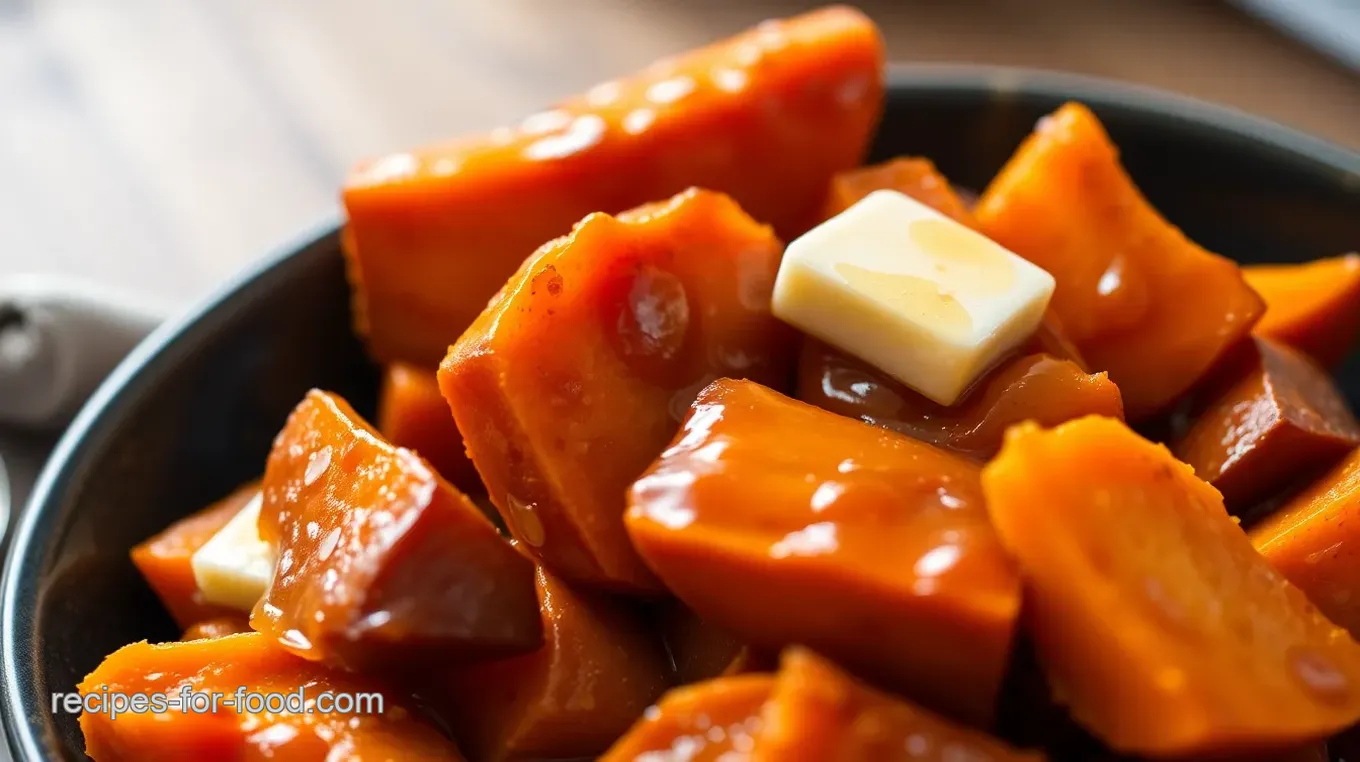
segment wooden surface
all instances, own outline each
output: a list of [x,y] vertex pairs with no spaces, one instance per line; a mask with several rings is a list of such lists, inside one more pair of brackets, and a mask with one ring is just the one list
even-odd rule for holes
[[[334,207],[338,183],[349,164],[363,156],[513,120],[575,90],[768,17],[796,12],[813,3],[728,0],[0,0],[0,275],[29,269],[71,273],[181,304],[199,297],[240,267]],[[1218,4],[1185,0],[874,0],[862,6],[882,23],[894,60],[977,61],[1068,69],[1162,86],[1245,108],[1360,149],[1360,79]]]

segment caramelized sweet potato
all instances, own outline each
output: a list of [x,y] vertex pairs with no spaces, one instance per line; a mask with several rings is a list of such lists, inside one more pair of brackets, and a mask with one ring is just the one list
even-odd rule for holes
[[662,603],[656,614],[658,629],[674,670],[674,682],[683,685],[710,679],[723,674],[736,665],[736,671],[747,671],[743,667],[749,656],[747,649],[738,638],[698,616],[691,609],[676,601]]
[[193,624],[184,631],[180,641],[188,641],[222,637],[228,635],[251,632],[248,620],[244,615],[237,614],[209,619]]
[[977,223],[971,212],[929,159],[900,157],[880,164],[855,169],[840,173],[832,179],[831,189],[823,209],[822,220],[834,217],[875,191],[887,189],[895,190],[933,208],[963,224],[976,228]]
[[457,668],[439,691],[447,720],[472,762],[526,762],[547,759],[592,758],[608,748],[667,687],[668,664],[659,641],[639,617],[622,602],[600,593],[573,589],[539,567],[537,578],[545,641],[541,649],[525,656]]
[[1043,754],[1019,752],[980,732],[956,725],[925,710],[859,683],[833,664],[803,648],[786,649],[770,696],[764,706],[760,728],[749,759],[753,762],[907,762],[911,760],[987,760],[991,762],[1041,762]]
[[[213,639],[155,645],[138,642],[114,652],[79,685],[80,694],[99,704],[79,717],[88,755],[96,762],[182,762],[187,759],[208,762],[316,762],[320,760],[419,760],[423,762],[461,762],[456,746],[401,703],[407,699],[370,678],[346,674],[296,657],[272,644],[262,633],[245,633]],[[223,695],[215,711],[210,704],[172,704],[159,711],[110,713],[111,694],[162,694],[169,700],[183,702],[186,688],[210,702],[213,691]],[[280,701],[269,694],[287,696],[288,704],[256,708],[247,702]],[[355,704],[348,712],[324,711],[333,700]],[[312,702],[310,710],[303,710],[303,701]]]
[[1313,603],[1332,621],[1350,631],[1354,637],[1360,637],[1360,449],[1356,449],[1328,472],[1251,529],[1249,535],[1257,549],[1275,569],[1305,592]]
[[1247,286],[1236,264],[1198,247],[1158,214],[1132,182],[1118,161],[1117,150],[1094,115],[1082,105],[1070,103],[1042,121],[986,190],[975,211],[983,233],[1050,272],[1058,281],[1051,306],[1093,370],[1107,371],[1121,391],[1128,418],[1137,420],[1166,408],[1211,368],[1217,359],[1250,329],[1265,308],[1260,298]]
[[983,723],[991,714],[1006,664],[1020,597],[1018,574],[990,528],[982,501],[977,465],[915,440],[811,407],[748,381],[719,380],[702,391],[675,442],[630,489],[626,525],[640,553],[671,590],[701,616],[756,646],[776,649],[791,643],[806,644],[945,711]]
[[1281,341],[1306,353],[1325,366],[1334,366],[1352,349],[1360,324],[1360,254],[1354,253],[1301,264],[1251,265],[1242,268],[1247,283],[1265,300],[1266,311],[1253,330],[1257,335]]
[[1163,447],[1144,440],[1118,421],[1090,416],[1046,431],[1025,423],[1011,432],[1000,454],[983,470],[982,483],[995,529],[1018,560],[1026,580],[1027,623],[1056,694],[1069,704],[1074,717],[1115,750],[1150,757],[1239,759],[1284,751],[1324,738],[1360,719],[1360,645],[1328,620],[1260,556],[1224,508],[1220,495]]
[[482,512],[413,452],[389,444],[340,398],[313,389],[295,409],[275,441],[267,463],[259,524],[261,537],[278,548],[278,560],[271,585],[252,613],[250,625],[305,658],[357,670],[385,662],[486,657],[531,651],[542,642],[532,563],[502,538]]
[[798,398],[823,409],[897,431],[920,440],[973,457],[988,458],[999,449],[1006,429],[1014,423],[1032,419],[1049,426],[1093,413],[1122,419],[1123,410],[1119,390],[1104,373],[1088,375],[1072,362],[1044,354],[1028,354],[1005,361],[980,379],[955,406],[940,406],[868,364],[810,338],[804,344],[799,367]]
[[201,600],[191,565],[192,556],[253,498],[260,492],[259,482],[250,482],[208,507],[173,524],[159,534],[134,547],[131,552],[131,559],[147,582],[160,599],[179,627],[186,628],[200,621],[234,613],[230,608],[206,603]]
[[728,196],[692,189],[669,200],[614,217],[597,213],[583,220],[568,237],[547,244],[527,262],[451,350],[440,371],[440,385],[492,499],[514,536],[555,572],[573,581],[624,590],[655,590],[658,584],[635,554],[622,526],[623,492],[665,446],[697,391],[715,378],[738,375],[780,385],[793,375],[795,333],[769,314],[770,294],[783,248],[768,228],[753,222]]
[[747,759],[750,752],[756,745],[761,726],[761,710],[775,683],[771,675],[741,675],[720,678],[671,690],[601,757],[597,762],[661,762],[668,760],[691,762],[740,762]]
[[1360,427],[1329,375],[1304,354],[1271,340],[1255,338],[1244,376],[1205,408],[1173,449],[1178,458],[1194,467],[1195,474],[1219,489],[1229,510],[1237,514],[1271,496],[1302,476],[1327,469],[1360,443]]
[[393,363],[384,368],[377,415],[377,428],[388,441],[397,446],[413,450],[433,466],[437,472],[457,488],[469,494],[483,491],[483,486],[466,452],[463,441],[446,402],[439,389],[436,371],[424,369],[402,363]]
[[633,77],[603,84],[513,128],[362,164],[349,176],[343,196],[349,216],[346,246],[360,329],[376,358],[434,365],[518,265],[543,242],[568,233],[573,223],[596,211],[614,213],[697,186],[729,193],[755,217],[791,239],[816,222],[832,175],[861,162],[883,107],[883,48],[873,23],[857,11],[836,6],[781,22],[770,21],[729,40],[654,64]]

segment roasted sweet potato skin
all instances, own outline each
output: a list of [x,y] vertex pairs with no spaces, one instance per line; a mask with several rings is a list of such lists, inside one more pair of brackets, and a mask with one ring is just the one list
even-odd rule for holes
[[631,488],[626,523],[638,550],[669,588],[700,616],[759,648],[778,649],[792,642],[809,645],[934,706],[981,724],[990,717],[1007,659],[1019,603],[1019,577],[991,530],[981,498],[976,464],[901,435],[813,408],[751,382],[723,379],[704,389],[673,444]]
[[472,762],[534,762],[545,759],[594,758],[610,746],[667,688],[669,666],[658,638],[626,603],[601,593],[574,588],[539,567],[536,581],[542,607],[544,646],[532,653],[510,659],[458,667],[439,685],[432,687],[444,716]]
[[251,625],[301,657],[351,669],[371,669],[380,664],[472,658],[527,652],[541,644],[541,630],[531,562],[505,541],[482,512],[413,452],[389,444],[340,397],[313,389],[295,409],[275,441],[263,479],[260,535],[278,549],[278,560],[272,582],[251,616]]
[[1173,448],[1176,456],[1193,467],[1196,474],[1220,491],[1228,508],[1238,515],[1308,475],[1323,472],[1360,443],[1360,427],[1328,373],[1301,352],[1267,339],[1255,338],[1244,362],[1245,371],[1240,379],[1209,404]]
[[689,762],[731,762],[734,758],[744,760],[754,746],[761,727],[761,708],[773,689],[774,677],[765,674],[717,678],[693,685],[672,689],[600,758],[598,762],[644,762],[679,757]]
[[1251,541],[1272,566],[1306,593],[1312,602],[1332,621],[1345,628],[1355,637],[1360,637],[1360,448],[1350,453],[1330,470],[1249,530]]
[[134,547],[130,553],[133,562],[179,626],[186,628],[200,621],[235,613],[230,608],[206,603],[200,597],[191,564],[192,556],[254,497],[259,493],[259,481],[251,481],[212,505],[175,523],[157,535]]
[[783,247],[770,230],[747,216],[729,197],[706,191],[694,190],[616,217],[598,214],[583,220],[570,236],[547,245],[530,259],[451,350],[440,370],[440,384],[491,498],[515,537],[556,573],[580,583],[629,591],[656,591],[657,583],[635,554],[622,526],[623,492],[665,446],[697,391],[716,377],[743,376],[782,386],[791,378],[796,357],[794,332],[769,314],[770,294]]
[[433,466],[437,472],[459,490],[471,494],[483,492],[483,486],[465,449],[462,437],[439,389],[436,370],[423,368],[403,363],[393,363],[384,368],[377,415],[377,428],[388,441],[397,446],[413,450]]
[[1123,409],[1119,390],[1104,373],[1086,374],[1076,363],[1046,354],[1027,354],[1007,360],[983,377],[956,405],[946,407],[931,401],[873,367],[814,339],[805,340],[799,367],[797,398],[823,409],[897,431],[913,438],[983,460],[996,453],[1009,426],[1029,419],[1051,426],[1092,413],[1122,419]]
[[1355,344],[1356,335],[1360,330],[1360,252],[1299,264],[1249,265],[1242,268],[1246,281],[1265,301],[1266,311],[1253,330],[1257,335],[1280,341],[1308,354],[1325,367],[1332,367],[1342,360]]
[[659,62],[632,77],[601,85],[511,129],[363,163],[349,177],[343,195],[349,218],[345,239],[361,334],[376,358],[433,366],[523,259],[546,241],[568,233],[575,222],[596,211],[615,213],[698,186],[729,193],[756,217],[791,239],[816,222],[832,175],[861,162],[882,110],[884,58],[882,42],[871,20],[851,8],[833,7],[780,22],[773,20],[723,42]]
[[[210,639],[159,645],[134,642],[111,655],[78,686],[81,694],[161,694],[183,700],[183,687],[201,694],[221,693],[223,700],[216,711],[183,710],[173,704],[164,711],[112,714],[105,710],[80,715],[88,755],[96,762],[181,762],[188,759],[209,762],[312,762],[323,759],[418,760],[425,762],[463,762],[454,744],[405,706],[409,698],[369,677],[352,676],[299,658],[270,643],[267,637],[256,632]],[[376,694],[382,702],[374,705],[363,699],[367,708],[346,713],[300,710],[250,712],[250,707],[235,707],[238,689],[262,696],[275,693],[287,696],[303,691],[303,699],[319,700],[323,693],[359,695]]]
[[1085,107],[1071,102],[1043,120],[989,186],[974,211],[983,233],[1052,273],[1058,283],[1050,306],[1093,370],[1106,371],[1121,390],[1128,418],[1136,421],[1166,408],[1191,387],[1237,341],[1247,333],[1265,309],[1262,300],[1247,286],[1236,264],[1198,247],[1154,210],[1119,164],[1117,150],[1094,115]]
[[750,762],[907,762],[917,760],[991,760],[995,762],[1042,762],[1042,754],[1020,752],[975,730],[954,723],[859,682],[832,663],[803,648],[786,649],[771,693],[763,708],[761,729],[752,748]]
[[1056,695],[1068,704],[1075,718],[1116,751],[1154,758],[1243,758],[1287,751],[1324,738],[1360,719],[1360,646],[1322,614],[1260,556],[1224,508],[1220,495],[1163,447],[1144,440],[1118,421],[1090,416],[1047,431],[1031,424],[1013,430],[1000,454],[984,469],[982,483],[995,529],[1019,562],[1026,581],[1027,624]]

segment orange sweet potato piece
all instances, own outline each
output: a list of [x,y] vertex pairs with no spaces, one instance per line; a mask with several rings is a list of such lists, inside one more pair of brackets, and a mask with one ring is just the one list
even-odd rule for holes
[[542,642],[532,563],[504,540],[480,510],[412,452],[389,444],[341,398],[313,389],[295,409],[275,441],[264,475],[260,536],[278,547],[278,560],[271,585],[251,615],[251,625],[302,657],[356,669],[383,662],[485,657],[530,651]]
[[527,262],[450,351],[440,371],[440,385],[492,499],[514,536],[555,572],[575,582],[624,590],[654,590],[658,584],[633,551],[622,524],[624,490],[663,449],[698,390],[717,377],[742,376],[780,385],[792,376],[796,334],[769,314],[770,294],[783,248],[769,229],[751,220],[728,196],[692,189],[669,200],[614,217],[597,213],[583,220],[568,237],[547,244]]
[[361,333],[377,358],[433,366],[524,259],[545,241],[568,233],[574,223],[594,211],[614,213],[697,186],[729,193],[759,221],[771,223],[787,240],[815,224],[832,175],[861,162],[882,110],[884,48],[873,22],[855,10],[835,6],[780,22],[772,21],[714,45],[658,62],[632,77],[602,85],[509,129],[361,164],[345,183],[344,200],[349,216],[346,247]]
[[737,762],[745,759],[757,742],[761,726],[761,710],[775,683],[772,675],[741,675],[720,678],[671,690],[601,757],[598,762],[661,762],[665,760],[683,760],[687,762]]
[[193,624],[184,631],[180,641],[187,641],[222,637],[228,635],[251,632],[248,620],[244,615],[236,614],[206,620]]
[[1360,637],[1360,449],[1357,449],[1275,512],[1251,528],[1249,535],[1257,549],[1275,569],[1305,592],[1313,603],[1332,621]]
[[260,491],[259,482],[250,482],[208,507],[173,524],[159,534],[134,547],[130,558],[179,626],[184,629],[197,622],[234,613],[230,608],[206,603],[201,600],[191,565],[192,556]]
[[659,641],[641,619],[622,602],[601,593],[574,589],[539,567],[537,578],[545,641],[538,651],[511,659],[456,668],[441,689],[443,713],[473,762],[524,762],[546,759],[592,758],[608,748],[667,687],[668,664]]
[[906,762],[914,760],[987,760],[991,762],[1039,762],[1045,758],[1041,754],[1020,752],[980,732],[957,725],[926,710],[859,683],[835,665],[805,649],[795,647],[785,651],[773,690],[764,706],[760,728],[749,762]]
[[413,450],[433,466],[438,473],[460,490],[471,493],[483,491],[482,484],[466,452],[463,441],[446,402],[440,393],[436,371],[401,363],[393,363],[384,368],[377,412],[377,428],[388,441],[397,446]]
[[832,180],[831,189],[823,209],[822,220],[834,217],[875,191],[887,189],[898,191],[970,227],[977,228],[977,223],[972,213],[929,159],[900,157],[880,164],[849,170],[836,175]]
[[953,406],[940,406],[868,364],[813,339],[806,340],[800,360],[797,398],[826,410],[899,432],[934,445],[979,458],[988,458],[998,450],[1008,426],[1029,419],[1050,426],[1092,413],[1122,419],[1123,409],[1119,390],[1104,373],[1088,374],[1072,361],[1057,359],[1047,354],[1027,354],[1007,360],[985,375]]
[[1050,682],[1078,721],[1117,751],[1158,758],[1240,758],[1283,751],[1324,738],[1360,719],[1360,645],[1328,620],[1260,556],[1224,508],[1220,495],[1163,447],[1144,440],[1118,421],[1090,416],[1046,431],[1030,423],[1017,427],[981,476],[987,504],[998,534],[1019,561],[1026,580],[1027,622]]
[[1042,121],[985,191],[975,211],[983,233],[1050,272],[1058,283],[1050,306],[1093,370],[1106,371],[1121,390],[1128,418],[1135,421],[1168,407],[1252,327],[1264,309],[1263,301],[1247,286],[1236,264],[1198,247],[1154,210],[1119,164],[1117,150],[1094,115],[1082,105],[1069,103]]
[[[217,710],[171,704],[163,712],[85,713],[79,717],[88,755],[97,762],[267,762],[316,762],[320,760],[420,760],[424,762],[461,762],[456,746],[403,704],[408,699],[368,677],[352,676],[299,658],[271,644],[262,633],[245,633],[207,640],[153,645],[142,642],[126,646],[105,659],[79,686],[80,694],[157,693],[182,701],[184,687],[200,694],[221,693]],[[251,706],[236,707],[238,688],[261,696],[248,699],[259,703],[271,694],[295,695],[302,690],[301,700],[329,701],[342,694],[357,707],[347,712],[322,712],[323,704],[308,712],[293,704],[284,706],[284,711],[251,711]]]
[[1328,373],[1303,354],[1271,340],[1255,338],[1245,374],[1207,407],[1173,449],[1178,458],[1194,467],[1195,474],[1219,489],[1229,510],[1237,513],[1275,494],[1303,475],[1327,469],[1360,443],[1360,427]]
[[640,553],[671,590],[698,614],[755,646],[776,649],[794,642],[808,645],[943,710],[981,722],[990,717],[1006,665],[1019,602],[1019,576],[991,530],[982,501],[978,467],[967,460],[915,440],[811,407],[748,381],[719,380],[702,391],[675,442],[630,489],[626,525]]
[[1360,327],[1360,254],[1353,253],[1302,264],[1249,265],[1242,268],[1246,281],[1265,301],[1266,311],[1253,330],[1257,335],[1281,341],[1306,353],[1328,368],[1335,365],[1351,350]]
[[751,657],[746,646],[735,636],[701,618],[683,604],[673,601],[662,604],[657,613],[658,628],[674,669],[674,681],[681,685],[698,682],[719,676],[731,669],[736,673],[747,671],[744,667]]

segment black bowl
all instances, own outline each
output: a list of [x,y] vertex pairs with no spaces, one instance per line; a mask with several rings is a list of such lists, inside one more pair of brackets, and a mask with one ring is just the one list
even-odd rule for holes
[[[0,602],[0,667],[5,728],[13,754],[23,762],[84,758],[75,716],[52,713],[52,693],[67,692],[107,654],[132,640],[174,640],[178,634],[127,558],[131,546],[259,473],[275,432],[308,388],[321,387],[342,393],[365,415],[374,408],[376,372],[351,333],[348,297],[334,221],[328,222],[299,245],[255,267],[191,315],[154,333],[110,377],[61,440],[15,530]],[[1082,100],[1097,112],[1112,134],[1132,175],[1164,214],[1207,247],[1243,261],[1301,261],[1360,248],[1360,155],[1243,114],[1170,95],[1086,78],[998,68],[906,67],[893,69],[887,112],[874,152],[876,158],[912,153],[933,158],[945,174],[963,186],[981,188],[1040,117],[1068,99]],[[1341,376],[1352,401],[1360,401],[1360,367],[1351,366]]]

